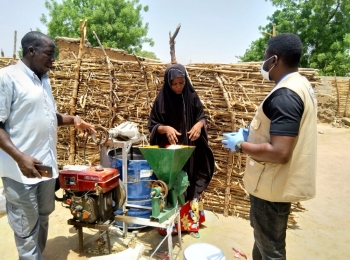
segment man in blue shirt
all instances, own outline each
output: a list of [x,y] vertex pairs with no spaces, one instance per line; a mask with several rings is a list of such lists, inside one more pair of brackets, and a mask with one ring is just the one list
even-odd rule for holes
[[[47,241],[49,215],[54,211],[54,205],[55,181],[58,175],[56,143],[57,145],[57,126],[66,125],[73,125],[81,131],[91,131],[95,132],[94,127],[78,117],[58,113],[56,107],[47,73],[52,67],[54,61],[55,47],[54,41],[46,35],[39,32],[32,31],[26,34],[22,39],[23,58],[15,65],[9,66],[0,70],[0,176],[3,182],[6,199],[6,207],[9,223],[14,232],[15,240],[20,259],[43,259],[42,254]],[[35,168],[35,164],[43,164],[52,168],[52,178],[42,177],[40,172]]]

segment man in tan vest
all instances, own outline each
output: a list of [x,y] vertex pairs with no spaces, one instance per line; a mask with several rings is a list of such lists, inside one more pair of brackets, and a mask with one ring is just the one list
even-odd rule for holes
[[302,52],[302,44],[298,36],[288,33],[283,33],[269,40],[264,56],[264,62],[261,67],[261,72],[264,79],[273,81],[277,83],[258,108],[248,130],[241,128],[237,133],[223,134],[227,138],[221,142],[233,151],[245,153],[247,157],[244,179],[245,189],[250,193],[250,221],[253,228],[255,241],[252,254],[254,260],[261,259],[270,259],[279,260],[286,259],[286,245],[285,241],[288,217],[292,202],[312,199],[315,195],[316,155],[317,141],[317,103],[315,95],[311,86],[307,79],[298,73],[298,68]]

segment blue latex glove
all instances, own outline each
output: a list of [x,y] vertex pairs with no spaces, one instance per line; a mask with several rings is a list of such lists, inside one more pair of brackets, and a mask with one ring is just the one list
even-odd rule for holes
[[[244,141],[247,142],[250,130],[250,123],[248,126],[248,129],[243,128],[243,133]],[[242,129],[241,127],[240,129]]]
[[227,140],[222,140],[222,144],[223,143],[225,148],[229,148],[231,151],[236,152],[235,147],[238,141],[246,141],[247,137],[248,137],[249,131],[248,129],[240,128],[238,132],[226,133],[223,134],[223,135],[226,139]]

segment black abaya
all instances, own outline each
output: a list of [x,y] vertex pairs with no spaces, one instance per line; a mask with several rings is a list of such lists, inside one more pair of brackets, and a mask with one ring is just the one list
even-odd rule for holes
[[[205,116],[202,104],[197,94],[188,80],[184,66],[177,64],[173,64],[166,69],[164,79],[164,84],[155,101],[152,109],[148,123],[148,128],[150,132],[150,141],[151,145],[157,145],[164,147],[170,144],[166,134],[159,134],[157,130],[159,126],[171,126],[183,135],[178,136],[178,144],[185,145],[196,146],[195,150],[188,161],[184,168],[188,175],[190,185],[187,190],[186,199],[191,200],[201,194],[209,184],[214,172],[214,156],[208,144],[208,139],[205,121]],[[197,140],[193,141],[189,140],[187,132],[199,121],[203,121],[204,125],[201,130],[201,135]],[[185,85],[182,94],[176,94],[171,88],[171,80],[178,77],[185,77]]]

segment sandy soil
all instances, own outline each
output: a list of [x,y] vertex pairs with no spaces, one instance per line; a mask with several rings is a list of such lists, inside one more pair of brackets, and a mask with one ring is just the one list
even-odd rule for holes
[[[295,228],[287,230],[287,259],[350,259],[350,253],[348,249],[350,242],[350,168],[349,164],[350,158],[350,129],[342,128],[334,128],[330,125],[318,124],[318,159],[317,192],[316,198],[302,203],[308,211],[296,214],[298,224]],[[224,253],[227,259],[235,259],[232,246],[247,254],[250,259],[253,240],[252,230],[248,220],[235,217],[227,217],[207,211],[206,216],[207,220],[201,231],[201,238],[196,239],[185,233],[183,237],[183,249],[195,242],[206,242],[218,246]],[[78,244],[77,233],[74,227],[67,225],[67,221],[70,217],[69,211],[56,202],[56,209],[50,218],[50,228],[48,241],[44,256],[46,260],[84,260],[97,255],[92,252],[92,248],[96,248],[99,236],[96,230],[84,228],[84,254],[78,254]],[[12,260],[18,259],[12,232],[8,224],[6,214],[0,218],[0,232],[2,239],[0,246],[0,259]],[[149,256],[152,251],[162,239],[154,228],[141,229],[136,240],[144,243],[146,247],[145,255]],[[166,243],[160,250],[167,251]],[[174,237],[173,241],[176,244],[178,238]],[[182,252],[178,259],[183,259]]]

